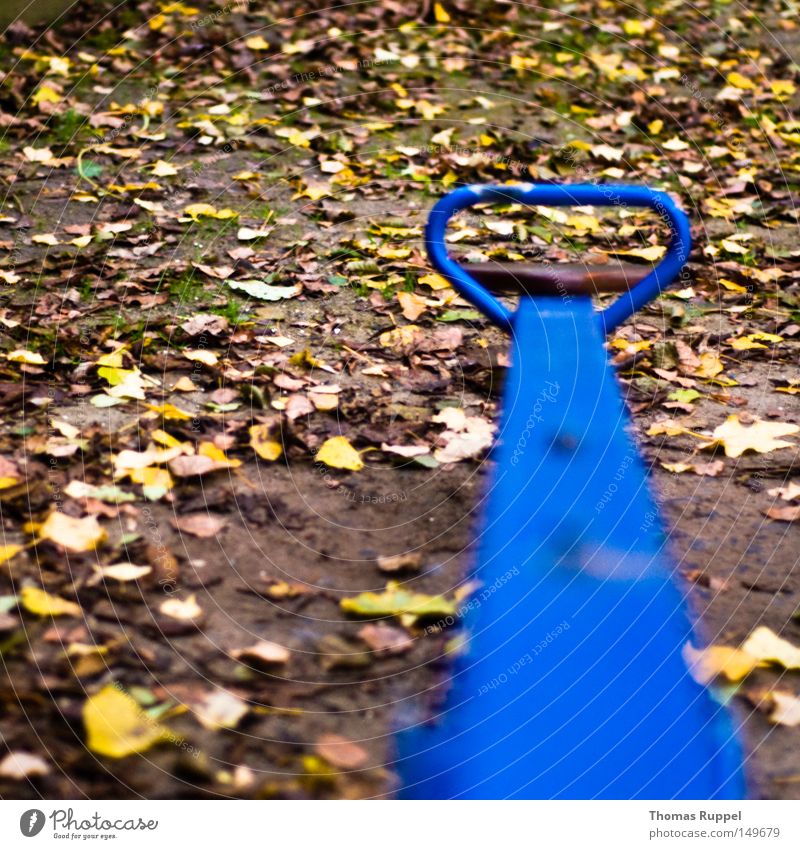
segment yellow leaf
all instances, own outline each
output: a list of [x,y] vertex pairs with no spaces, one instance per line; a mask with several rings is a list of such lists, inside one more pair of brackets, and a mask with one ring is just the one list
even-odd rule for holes
[[772,663],[782,666],[787,669],[800,669],[800,647],[795,646],[787,640],[781,638],[766,626],[760,626],[750,635],[741,648],[760,661],[766,663]]
[[442,4],[437,2],[438,3],[434,3],[434,16],[437,23],[445,24],[451,22],[451,17]]
[[412,324],[405,325],[383,333],[379,336],[379,344],[383,347],[407,347],[422,337],[423,331],[419,326]]
[[730,337],[725,341],[735,350],[765,349],[769,346],[762,344],[762,341],[777,343],[783,341],[783,337],[775,334],[763,333],[755,333],[739,337]]
[[538,58],[534,58],[524,57],[520,55],[512,54],[510,62],[512,68],[518,71],[531,70],[537,67],[539,63]]
[[144,379],[139,369],[126,369],[102,366],[98,370],[98,375],[106,380],[111,388],[107,390],[107,394],[113,397],[145,400],[144,387]]
[[0,546],[0,564],[6,563],[18,554],[24,547],[20,545],[12,544]]
[[327,184],[313,181],[307,181],[304,184],[302,189],[298,192],[297,197],[306,197],[316,201],[330,194],[331,190]]
[[727,75],[727,82],[731,85],[741,90],[751,90],[755,88],[755,86],[752,81],[738,72],[733,71]]
[[718,356],[710,352],[706,352],[700,355],[700,365],[695,369],[694,374],[699,377],[706,378],[712,378],[721,373],[724,368],[721,361]]
[[330,467],[355,471],[361,470],[364,466],[361,456],[352,446],[346,437],[342,436],[331,437],[323,443],[316,456],[316,460]]
[[25,586],[20,593],[20,599],[23,607],[32,614],[45,617],[68,616],[77,616],[82,613],[80,605],[50,594],[39,588],[32,586]]
[[174,176],[178,174],[178,170],[171,164],[163,160],[158,160],[149,166],[148,167],[154,176],[161,177]]
[[43,365],[47,363],[40,354],[28,351],[24,349],[18,349],[6,355],[6,356],[9,361],[23,363],[30,365]]
[[777,438],[797,433],[800,429],[797,425],[759,420],[748,426],[741,423],[736,415],[732,415],[712,432],[712,440],[700,447],[707,448],[722,446],[727,457],[738,457],[748,450],[760,453],[767,453],[777,449],[794,447],[793,443]]
[[241,466],[241,461],[237,459],[231,459],[226,456],[224,452],[211,442],[205,441],[200,443],[198,450],[198,455],[205,456],[215,461],[221,467],[236,468]]
[[443,277],[438,274],[432,273],[421,276],[418,284],[427,286],[435,291],[447,288],[451,288],[449,282]]
[[748,291],[747,288],[725,278],[720,278],[719,281],[720,285],[727,290],[738,293],[745,293]]
[[211,204],[203,203],[189,204],[184,209],[185,215],[189,217],[189,220],[198,221],[203,217],[223,220],[237,217],[238,213],[234,210],[227,208],[219,210]]
[[247,38],[245,41],[245,46],[251,50],[270,50],[270,45],[261,35],[257,35]]
[[408,616],[414,619],[435,617],[455,616],[457,612],[455,602],[442,596],[434,596],[413,592],[403,588],[396,582],[389,582],[384,592],[379,593],[365,592],[357,596],[341,599],[340,606],[342,610],[355,615],[373,617],[398,616]]
[[173,487],[174,483],[172,476],[168,470],[152,466],[143,468],[132,469],[128,472],[128,476],[132,483],[138,484],[142,486],[144,496],[150,500],[156,500],[161,497]]
[[688,433],[686,428],[670,419],[658,422],[650,426],[646,433],[651,436],[665,435],[670,436],[676,436]]
[[691,675],[701,684],[706,685],[722,675],[732,682],[739,681],[753,670],[758,664],[758,659],[745,650],[722,646],[713,646],[703,649],[695,649],[688,643],[684,649],[684,657]]
[[267,424],[260,424],[249,427],[250,441],[251,445],[260,458],[270,462],[278,459],[281,455],[283,450],[281,443],[271,438],[272,425]]
[[107,757],[122,758],[145,751],[159,742],[176,739],[172,733],[144,713],[135,700],[113,684],[109,684],[98,693],[88,699],[83,707],[83,719],[87,737],[87,746],[91,751]]
[[77,552],[93,551],[106,537],[106,533],[94,515],[81,518],[75,518],[60,511],[56,510],[51,512],[45,521],[38,529],[38,536],[40,540],[46,540],[54,543],[70,551]]
[[150,410],[160,415],[167,420],[192,420],[192,415],[180,409],[169,403],[161,405],[146,404],[145,406]]
[[794,95],[797,89],[793,82],[789,80],[776,80],[770,83],[771,92],[777,97],[781,97]]
[[162,14],[159,14],[154,16],[148,21],[148,25],[151,30],[157,31],[163,28],[167,22],[166,16]]
[[53,88],[43,83],[37,90],[32,97],[32,102],[37,105],[43,102],[54,103],[59,103],[62,99],[60,94]]
[[662,258],[666,252],[666,247],[659,245],[645,248],[611,252],[616,256],[628,256],[643,259],[649,262],[655,262]]
[[624,32],[628,35],[635,36],[645,35],[646,31],[645,22],[638,20],[631,19],[625,21],[623,25]]

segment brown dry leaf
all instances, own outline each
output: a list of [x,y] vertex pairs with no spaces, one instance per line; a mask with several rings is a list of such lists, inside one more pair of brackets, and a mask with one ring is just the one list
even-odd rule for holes
[[717,427],[712,434],[712,441],[703,444],[701,448],[723,447],[727,457],[737,458],[747,451],[766,453],[783,448],[795,447],[794,443],[784,441],[778,437],[796,434],[800,429],[797,425],[778,422],[770,422],[759,419],[749,426],[741,423],[736,415],[730,415],[723,424]]
[[229,459],[226,454],[210,442],[202,442],[198,448],[197,454],[191,455],[178,456],[168,462],[171,472],[178,477],[187,477],[200,476],[212,472],[225,469],[237,468],[241,465],[241,461],[234,459]]
[[762,512],[769,518],[777,521],[790,522],[800,521],[800,505],[793,505],[795,506],[772,507]]
[[413,293],[405,292],[401,292],[397,294],[397,299],[401,306],[403,316],[410,321],[414,321],[427,309],[426,299]]
[[358,631],[358,635],[376,655],[388,654],[388,655],[405,653],[413,647],[415,641],[406,631],[401,628],[381,623],[369,623]]
[[340,769],[357,769],[365,764],[368,759],[368,754],[361,746],[337,734],[325,734],[320,737],[315,745],[315,750],[318,755],[323,758],[331,765]]
[[209,538],[217,536],[225,526],[225,521],[218,517],[205,513],[196,513],[178,517],[173,517],[171,521],[174,527],[179,531],[201,538]]
[[290,651],[283,646],[270,641],[263,640],[249,647],[232,651],[231,656],[238,660],[246,661],[258,665],[262,665],[285,664],[290,658]]

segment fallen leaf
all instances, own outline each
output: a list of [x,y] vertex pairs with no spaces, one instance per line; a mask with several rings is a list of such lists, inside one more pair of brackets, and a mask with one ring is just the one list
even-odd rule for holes
[[271,301],[293,298],[301,293],[302,287],[298,285],[284,286],[274,286],[258,280],[240,281],[233,281],[229,280],[225,282],[231,289],[242,291],[254,298],[262,300]]
[[793,480],[786,485],[787,486],[775,488],[768,490],[768,495],[775,497],[779,497],[783,500],[788,501],[800,499],[800,482]]
[[184,600],[174,598],[170,598],[166,600],[160,605],[159,610],[164,615],[182,622],[196,622],[203,618],[203,611],[197,602],[196,597],[193,593]]
[[777,521],[791,522],[800,521],[800,505],[794,505],[796,506],[772,507],[763,512],[767,517]]
[[777,664],[787,669],[800,669],[800,649],[788,641],[780,637],[766,626],[760,626],[751,634],[740,648],[761,662]]
[[134,699],[112,683],[85,701],[82,712],[87,738],[87,745],[90,750],[100,755],[115,758],[123,758],[133,754],[140,753],[163,741],[177,739],[172,733],[145,714]]
[[7,545],[0,546],[0,564],[6,563],[15,557],[19,552],[23,550],[24,546],[16,544],[9,544]]
[[378,655],[388,654],[388,655],[405,653],[413,647],[415,641],[404,629],[381,623],[369,623],[359,630],[358,635],[370,648],[374,652]]
[[769,719],[772,723],[789,727],[795,727],[800,725],[800,696],[790,693],[778,691],[771,691],[768,696],[772,703],[773,709]]
[[241,720],[249,711],[248,705],[241,699],[226,690],[217,689],[196,700],[191,700],[189,707],[203,726],[209,730],[228,729],[236,728]]
[[17,362],[29,365],[44,365],[47,363],[42,356],[38,353],[28,351],[24,349],[17,349],[6,355],[6,359],[12,362]]
[[21,780],[45,776],[51,773],[50,765],[41,757],[22,751],[10,751],[0,762],[0,777],[12,780]]
[[327,439],[320,448],[316,455],[316,461],[323,463],[329,467],[357,471],[363,469],[364,465],[360,455],[352,446],[346,437],[338,436]]
[[78,604],[50,594],[39,588],[32,586],[25,586],[20,593],[20,602],[27,611],[35,615],[46,617],[69,616],[78,616],[82,614],[81,608]]
[[98,545],[106,539],[106,532],[93,515],[82,518],[75,518],[60,511],[56,510],[51,512],[45,521],[38,529],[38,539],[52,542],[69,551],[78,553],[95,550]]
[[250,443],[256,453],[260,458],[269,462],[277,460],[283,452],[282,444],[276,440],[271,436],[274,426],[269,424],[260,424],[249,427]]
[[152,572],[152,567],[148,566],[139,566],[129,563],[119,563],[98,568],[98,574],[105,579],[111,579],[122,583],[127,582],[136,581],[146,576]]
[[276,664],[285,664],[290,658],[290,651],[283,646],[270,641],[263,640],[251,646],[231,652],[231,656],[238,660],[248,661],[255,664],[269,665]]
[[377,558],[378,567],[381,571],[390,573],[404,570],[419,571],[422,565],[422,553],[418,551],[413,551],[397,555],[385,556],[381,556]]
[[795,447],[793,443],[782,440],[777,437],[796,434],[800,429],[797,425],[757,420],[751,425],[743,425],[736,415],[732,415],[712,432],[712,440],[702,445],[703,448],[723,447],[727,457],[738,457],[747,451],[766,453],[783,448]]
[[340,769],[357,769],[365,764],[368,759],[368,754],[361,746],[337,734],[323,734],[315,745],[315,750],[318,755],[323,758],[331,765]]
[[408,615],[416,619],[423,618],[456,616],[456,604],[442,596],[435,596],[416,593],[403,589],[395,582],[388,582],[385,592],[379,593],[365,592],[357,596],[341,599],[340,606],[343,611],[360,616],[379,617]]
[[758,664],[758,659],[748,652],[744,646],[740,649],[723,646],[712,646],[702,649],[696,649],[687,643],[684,648],[684,658],[691,674],[700,684],[707,685],[717,678],[723,676],[733,682],[739,681],[752,671]]
[[174,527],[180,531],[201,538],[209,538],[217,536],[225,526],[225,521],[219,517],[211,515],[207,513],[196,513],[178,517],[173,517],[171,521]]

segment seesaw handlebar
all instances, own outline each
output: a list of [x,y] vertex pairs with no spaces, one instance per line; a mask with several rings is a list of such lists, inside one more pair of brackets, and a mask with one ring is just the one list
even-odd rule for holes
[[588,205],[649,207],[656,211],[670,227],[672,237],[663,260],[642,279],[597,315],[604,333],[611,331],[671,284],[679,274],[689,255],[691,244],[689,220],[667,194],[640,186],[601,184],[520,184],[516,185],[478,185],[462,187],[441,198],[431,211],[426,228],[426,247],[433,266],[443,276],[468,300],[503,329],[511,330],[514,314],[481,285],[467,268],[461,266],[449,256],[444,239],[448,221],[456,212],[479,203],[502,203],[517,202],[529,205],[570,206]]

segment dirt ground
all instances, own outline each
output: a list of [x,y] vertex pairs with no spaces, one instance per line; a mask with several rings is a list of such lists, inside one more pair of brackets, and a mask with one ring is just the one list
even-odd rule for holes
[[[731,7],[703,1],[671,20],[611,3],[599,23],[593,2],[562,15],[558,5],[365,3],[349,10],[281,4],[142,4],[121,8],[85,3],[73,21],[51,32],[15,24],[0,43],[1,151],[0,282],[0,515],[4,547],[0,580],[0,798],[376,798],[394,794],[392,732],[440,700],[458,627],[428,628],[411,616],[349,616],[340,602],[384,590],[392,579],[415,593],[459,601],[492,459],[484,447],[448,463],[446,428],[434,418],[451,407],[494,424],[508,356],[505,336],[429,275],[420,232],[435,198],[456,184],[526,179],[649,183],[672,192],[691,216],[696,244],[682,290],[653,304],[609,342],[702,644],[738,646],[760,625],[800,645],[797,519],[766,514],[798,504],[769,492],[798,480],[798,445],[733,457],[698,447],[728,418],[798,425],[798,161],[793,92],[771,83],[796,81],[797,24],[769,2],[747,4],[755,17],[739,21]],[[619,251],[653,248],[665,235],[651,216],[580,209],[581,220],[515,207],[460,216],[453,249],[466,259],[605,259]],[[799,672],[773,664],[716,685],[742,726],[750,792],[756,798],[800,799],[800,726],[774,721],[773,693],[800,695]],[[110,686],[144,710],[141,740],[163,725],[166,737],[113,757],[89,740],[85,705]],[[188,471],[171,460],[150,460],[156,492],[121,470],[120,457],[175,445],[193,462],[211,444],[217,466]],[[349,470],[316,459],[327,440],[343,436],[361,459]],[[25,600],[31,586],[80,607],[55,618]],[[289,653],[267,661],[237,652],[266,640]],[[115,579],[101,570],[124,563],[149,568],[139,578]],[[22,751],[38,761],[14,776],[2,758]],[[42,531],[55,511],[76,521],[65,534]],[[378,559],[411,553],[411,567],[389,574]],[[111,390],[144,375],[140,396]],[[221,691],[230,698],[209,720],[209,697]],[[278,457],[264,457],[257,440],[279,446]],[[647,433],[669,419],[677,431]],[[93,521],[103,539],[83,540]]]

